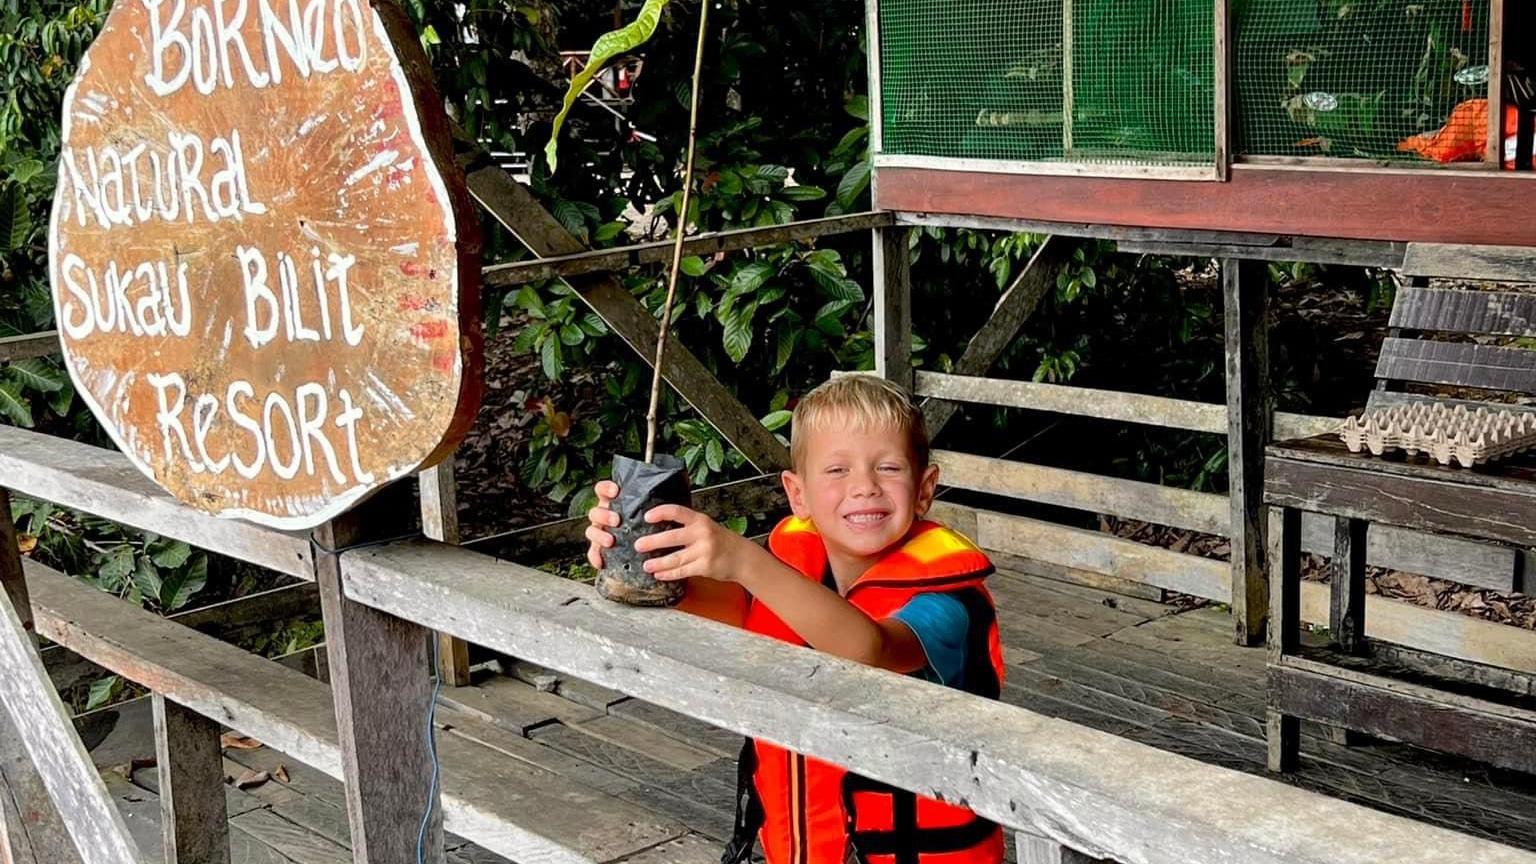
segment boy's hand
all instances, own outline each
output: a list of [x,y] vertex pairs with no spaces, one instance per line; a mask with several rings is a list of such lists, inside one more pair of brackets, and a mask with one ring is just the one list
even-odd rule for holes
[[753,551],[761,551],[755,544],[699,512],[680,505],[665,504],[651,509],[645,515],[646,521],[652,523],[668,521],[678,523],[680,527],[637,539],[634,548],[641,553],[677,547],[670,554],[644,561],[644,569],[659,581],[668,581],[697,576],[701,576],[726,582],[736,582],[743,571],[743,563]]
[[613,546],[615,539],[607,529],[617,527],[620,523],[620,516],[610,508],[610,504],[619,495],[619,487],[612,480],[603,480],[595,484],[594,489],[598,502],[587,514],[590,524],[584,532],[590,544],[587,555],[588,562],[595,569],[601,570],[603,566],[601,550]]

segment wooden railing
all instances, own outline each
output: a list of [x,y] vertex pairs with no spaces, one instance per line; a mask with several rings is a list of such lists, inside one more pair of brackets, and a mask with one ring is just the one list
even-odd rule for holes
[[[1202,861],[1285,862],[1534,861],[1531,854],[1348,804],[1270,780],[1205,764],[1069,723],[773,641],[673,611],[633,609],[601,601],[583,585],[461,548],[418,539],[338,552],[342,603],[381,613],[401,627],[431,628],[630,694],[742,734],[764,738],[914,791],[963,802],[1012,829],[1095,856],[1135,864]],[[356,807],[419,817],[429,778],[402,772],[395,784],[421,781],[420,788],[363,789],[380,778],[360,776],[359,764],[412,765],[428,746],[419,724],[431,691],[421,686],[366,703],[333,695],[335,715],[310,679],[29,564],[39,632],[101,665],[155,690],[165,702],[258,737],[328,773],[345,778]],[[258,563],[282,562],[294,573],[299,556],[271,553],[297,544],[291,534],[202,518],[146,485],[122,455],[0,426],[0,485]],[[517,826],[531,815],[505,802],[462,797],[464,766],[443,750],[446,827],[503,854],[524,860],[593,861],[571,845]],[[372,666],[402,663],[419,675],[420,666],[372,644],[365,665],[342,669],[357,632],[331,632],[333,673],[350,672],[354,690],[371,680]],[[356,835],[370,831],[378,848],[388,847],[388,833],[408,833],[413,848],[417,826],[353,820],[357,861],[374,861]],[[390,736],[383,715],[408,716],[411,735]]]

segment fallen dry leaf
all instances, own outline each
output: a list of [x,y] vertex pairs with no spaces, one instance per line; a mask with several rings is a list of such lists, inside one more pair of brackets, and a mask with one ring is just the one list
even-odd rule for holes
[[241,750],[251,750],[260,749],[263,745],[260,741],[234,732],[228,732],[221,735],[220,743],[222,748]]
[[36,547],[39,539],[34,535],[22,533],[18,535],[18,546],[20,554],[30,554]]
[[272,773],[272,778],[282,783],[287,784],[291,781],[284,765],[280,764]]
[[234,782],[235,787],[243,790],[259,786],[267,782],[270,778],[266,771],[261,771],[247,770],[237,779]]

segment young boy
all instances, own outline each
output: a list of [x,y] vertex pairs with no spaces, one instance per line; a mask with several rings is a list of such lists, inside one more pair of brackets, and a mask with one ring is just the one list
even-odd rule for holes
[[[933,501],[939,468],[928,463],[929,445],[922,415],[902,388],[871,375],[833,378],[804,397],[794,410],[791,438],[792,469],[781,476],[793,514],[777,525],[765,549],[695,511],[675,505],[658,506],[644,515],[648,522],[671,521],[681,526],[636,540],[637,551],[672,550],[644,564],[657,580],[687,580],[681,609],[881,668],[914,675],[996,699],[1004,670],[992,601],[983,584],[993,565],[963,536],[923,518]],[[736,833],[723,862],[745,862],[759,838],[768,864],[996,864],[1004,859],[1001,829],[967,810],[847,773],[843,769],[766,743],[749,741],[742,754]],[[589,562],[599,569],[620,516],[608,507],[619,491],[615,483],[603,480],[595,488],[600,503],[589,512]]]

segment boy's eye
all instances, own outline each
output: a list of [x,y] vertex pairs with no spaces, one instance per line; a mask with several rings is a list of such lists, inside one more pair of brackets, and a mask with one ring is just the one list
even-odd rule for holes
[[847,472],[847,468],[844,466],[832,466],[826,469],[826,473],[834,475],[842,474]]
[[879,470],[888,473],[893,473],[901,471],[901,465],[892,464],[884,464],[879,466]]

